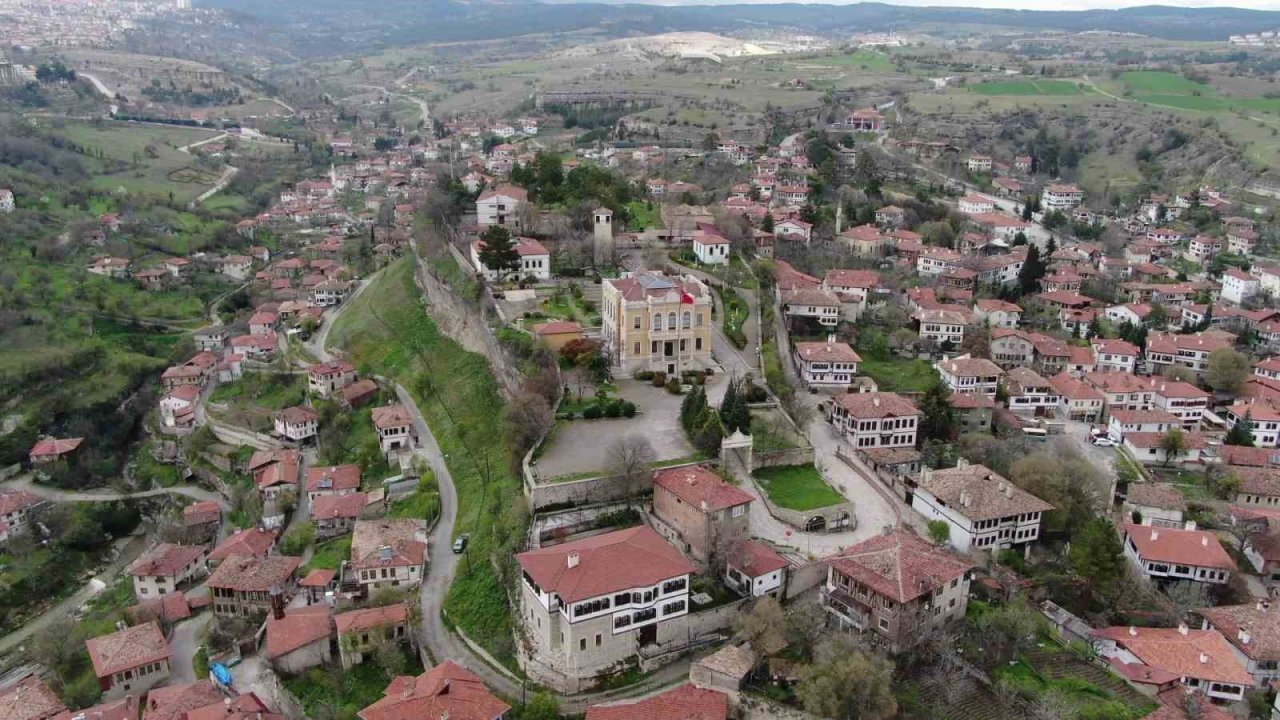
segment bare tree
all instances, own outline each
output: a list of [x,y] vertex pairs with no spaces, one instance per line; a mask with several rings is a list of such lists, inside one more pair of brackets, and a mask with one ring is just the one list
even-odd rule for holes
[[624,477],[629,485],[641,482],[651,471],[650,467],[657,457],[655,450],[648,439],[640,435],[631,434],[617,439],[609,449],[609,470],[613,473]]

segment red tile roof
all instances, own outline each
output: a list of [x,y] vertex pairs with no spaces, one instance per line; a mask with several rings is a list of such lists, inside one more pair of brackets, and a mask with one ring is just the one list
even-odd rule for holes
[[752,502],[753,496],[726,481],[704,466],[696,465],[657,471],[654,477],[654,485],[664,489],[695,509],[700,509],[704,512],[716,512],[727,508]]
[[336,576],[336,570],[322,569],[318,568],[310,571],[306,577],[299,581],[299,586],[304,587],[328,587]]
[[202,558],[206,551],[205,546],[187,546],[168,543],[162,543],[143,554],[127,567],[126,573],[132,576],[173,576],[180,573],[192,563]]
[[265,558],[255,558],[243,556],[233,556],[222,562],[209,577],[206,584],[209,588],[222,588],[244,592],[250,591],[265,592],[275,587],[285,585],[296,572],[301,562],[301,558],[288,556],[269,556]]
[[266,557],[274,546],[276,541],[276,536],[274,532],[255,528],[250,528],[237,532],[219,543],[209,556],[209,560],[217,562],[232,556]]
[[852,546],[830,560],[831,568],[867,586],[877,593],[890,598],[899,603],[905,603],[944,586],[954,579],[964,576],[971,567],[969,563],[903,529],[897,529],[891,533],[872,538]]
[[184,524],[189,525],[195,525],[219,521],[221,517],[221,509],[216,501],[199,501],[187,506],[183,510]]
[[491,693],[478,676],[450,660],[442,663],[415,678],[403,676],[393,679],[385,691],[384,697],[359,712],[358,716],[363,720],[421,720],[447,717],[451,720],[493,720],[505,714],[512,708]]
[[1140,556],[1145,560],[1236,571],[1235,563],[1223,547],[1214,533],[1202,530],[1186,530],[1125,524],[1125,535],[1134,543]]
[[558,334],[579,333],[583,330],[579,323],[570,321],[552,321],[533,325],[533,333],[538,336],[542,336]]
[[53,438],[47,438],[39,441],[31,448],[29,455],[33,458],[48,456],[59,456],[70,452],[74,450],[83,442],[83,438],[67,438],[63,439]]
[[1144,664],[1176,676],[1251,686],[1253,681],[1224,637],[1217,630],[1188,630],[1183,634],[1182,629],[1156,628],[1109,627],[1093,631],[1095,636],[1111,639],[1134,655]]
[[409,608],[405,603],[401,602],[379,607],[358,609],[338,614],[334,618],[338,634],[342,635],[354,631],[359,631],[407,623],[409,616]]
[[790,563],[771,546],[763,542],[753,539],[738,542],[732,547],[728,564],[752,578],[757,577],[788,567]]
[[333,622],[332,609],[327,605],[321,605],[287,609],[283,618],[278,619],[273,615],[268,615],[266,623],[266,658],[273,660],[318,641],[328,639],[332,632]]
[[66,710],[65,706],[54,692],[35,675],[30,675],[11,686],[0,690],[0,720],[44,720]]
[[874,418],[919,416],[920,412],[912,402],[903,396],[890,392],[876,392],[874,393],[848,393],[836,396],[834,402],[855,418]]
[[[65,711],[55,716],[53,720],[139,720],[140,708],[138,696],[130,695],[121,699],[96,705],[86,709],[74,711]],[[0,711],[0,718],[7,720],[21,720],[18,718],[10,718]],[[0,706],[4,703],[0,699]]]
[[[426,562],[428,549],[425,521],[413,519],[380,519],[376,520],[357,521],[353,530],[351,553],[351,569],[355,570],[388,567],[416,566]],[[383,552],[384,547],[389,548],[389,552]]]
[[127,609],[126,614],[133,625],[152,620],[157,620],[163,624],[167,624],[188,618],[192,615],[192,607],[188,600],[183,592],[178,591],[134,605]]
[[[544,592],[553,592],[569,603],[626,589],[655,585],[661,581],[689,574],[695,571],[694,565],[649,526],[638,526],[522,553],[515,557],[524,571]],[[570,568],[572,558],[577,558],[577,564]]]
[[1257,661],[1271,661],[1280,660],[1280,608],[1272,608],[1268,601],[1250,604],[1203,608],[1195,612],[1203,617],[1243,654]]
[[153,621],[87,640],[86,646],[97,677],[105,678],[120,672],[158,661],[168,659],[171,653],[168,643],[158,624]]
[[313,503],[312,514],[313,520],[355,519],[359,517],[364,510],[368,502],[368,494],[361,492],[357,492],[346,495],[324,495],[317,497]]
[[836,342],[797,342],[795,346],[796,351],[804,362],[833,362],[854,363],[861,362],[861,358],[848,343]]
[[25,491],[18,490],[10,491],[0,492],[0,517],[16,511],[36,506],[44,502],[40,497]]
[[351,464],[335,466],[325,466],[309,468],[306,473],[306,492],[331,491],[336,493],[348,490],[359,490],[361,483],[361,469],[359,465]]
[[691,684],[686,684],[639,701],[625,701],[611,705],[599,705],[588,707],[585,720],[725,720],[728,716],[728,695],[718,691],[698,688]]
[[397,404],[371,409],[372,423],[379,429],[391,429],[412,426],[413,422],[412,415],[406,406]]

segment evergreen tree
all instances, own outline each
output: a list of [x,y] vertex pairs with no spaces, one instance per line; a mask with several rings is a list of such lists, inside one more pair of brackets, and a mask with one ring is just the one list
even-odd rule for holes
[[1244,418],[1232,426],[1226,435],[1223,442],[1227,445],[1246,447],[1254,447],[1253,426],[1253,422],[1251,416],[1251,412],[1247,412]]
[[735,380],[729,384],[720,407],[720,417],[725,433],[732,433],[739,430],[745,434],[750,434],[751,417],[746,394],[739,381]]
[[774,232],[774,220],[771,213],[766,213],[761,221],[760,229],[765,232],[772,233]]
[[1102,337],[1103,333],[1103,329],[1100,318],[1096,315],[1090,322],[1086,337],[1090,339]]
[[693,390],[683,398],[680,410],[680,419],[681,425],[688,436],[692,434],[701,413],[706,404],[703,386],[695,386]]
[[1029,245],[1027,257],[1019,273],[1018,282],[1023,294],[1030,294],[1038,291],[1040,279],[1045,275],[1046,267],[1042,261],[1038,247],[1034,243]]
[[921,397],[918,404],[922,417],[919,429],[921,440],[934,439],[948,441],[954,437],[956,422],[955,413],[950,401],[951,391],[942,380],[938,379]]
[[1045,257],[1047,261],[1051,261],[1053,253],[1056,251],[1057,247],[1056,241],[1054,237],[1050,236],[1045,247]]
[[493,225],[486,229],[481,238],[483,244],[478,253],[480,261],[484,266],[497,273],[499,277],[505,277],[511,273],[520,271],[520,256],[516,248],[516,243],[507,229],[498,225]]
[[1068,564],[1074,573],[1086,582],[1090,589],[1109,595],[1115,591],[1116,585],[1124,573],[1123,549],[1112,522],[1104,518],[1095,518],[1084,525],[1073,540],[1067,555]]
[[1028,241],[1026,235],[1021,231],[1015,234],[1012,244],[1012,246],[1016,247],[1018,246],[1027,245]]
[[719,454],[723,435],[723,431],[720,419],[710,408],[706,408],[692,439],[693,444],[698,451],[708,456],[715,456]]

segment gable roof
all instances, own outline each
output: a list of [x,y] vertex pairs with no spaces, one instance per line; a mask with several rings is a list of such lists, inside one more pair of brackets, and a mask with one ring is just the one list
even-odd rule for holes
[[1280,609],[1273,609],[1268,601],[1251,604],[1210,607],[1195,611],[1203,617],[1243,654],[1252,659],[1261,661],[1280,660]]
[[361,484],[361,469],[359,465],[350,464],[344,465],[315,467],[307,469],[305,486],[308,492],[327,491],[340,492],[346,490],[358,490]]
[[511,707],[493,695],[478,676],[449,659],[417,677],[401,676],[393,679],[385,691],[384,697],[359,712],[358,716],[363,720],[419,720],[447,717],[451,720],[493,720],[504,715]]
[[967,573],[971,565],[948,552],[932,545],[909,531],[899,528],[888,534],[878,536],[854,545],[829,560],[833,569],[869,587],[876,593],[890,598],[899,603],[906,603],[922,595],[928,594]]
[[[568,603],[631,588],[654,585],[662,581],[695,572],[694,566],[678,551],[649,526],[638,526],[522,553],[516,557],[523,570],[543,592],[555,593]],[[571,557],[577,557],[577,564],[570,568]]]
[[333,618],[331,609],[326,603],[313,606],[286,609],[283,618],[277,618],[272,614],[268,615],[266,623],[266,658],[273,660],[310,644],[329,637],[332,631]]
[[169,576],[176,575],[189,565],[203,556],[206,549],[202,546],[189,546],[167,543],[161,543],[143,554],[127,567],[126,573],[132,576]]
[[248,528],[237,532],[224,540],[209,554],[209,561],[220,561],[233,556],[266,557],[274,546],[276,541],[276,536],[274,532],[256,528]]
[[171,653],[168,643],[156,622],[153,621],[87,640],[86,646],[97,677],[101,678],[110,677],[116,673],[150,663],[169,658]]
[[848,343],[838,342],[797,342],[794,347],[796,352],[805,362],[831,362],[854,363],[861,362],[861,358]]
[[728,696],[721,692],[702,688],[686,683],[675,688],[641,700],[630,700],[611,705],[595,705],[587,709],[586,720],[725,720],[728,715]]
[[270,556],[263,558],[258,558],[236,555],[225,560],[216,568],[206,582],[208,588],[226,588],[236,591],[249,591],[266,592],[277,586],[283,586],[296,573],[302,558],[289,556]]
[[372,408],[371,415],[373,424],[379,429],[398,428],[406,426],[411,426],[413,422],[411,414],[405,405],[397,404]]
[[351,632],[407,623],[409,616],[409,608],[403,601],[389,605],[378,607],[358,609],[338,614],[334,618],[337,631],[339,635]]
[[426,526],[424,519],[382,519],[357,521],[353,529],[351,551],[351,569],[359,569],[420,565],[427,560],[428,545],[425,540]]
[[887,392],[875,392],[873,393],[848,393],[836,396],[834,402],[855,418],[908,417],[922,414],[911,401],[897,393]]

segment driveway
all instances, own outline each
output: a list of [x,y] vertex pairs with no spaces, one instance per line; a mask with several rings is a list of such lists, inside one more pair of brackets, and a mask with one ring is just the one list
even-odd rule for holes
[[[610,450],[616,440],[630,434],[642,435],[651,441],[658,461],[670,460],[690,456],[695,452],[679,423],[679,412],[684,396],[672,395],[665,390],[634,379],[617,380],[620,398],[634,402],[640,410],[634,418],[559,421],[550,445],[537,461],[538,475],[544,479],[603,470],[609,465]],[[723,373],[716,373],[708,386],[709,401],[714,405],[722,399],[727,382]]]
[[212,611],[206,611],[175,625],[169,643],[171,654],[171,670],[174,684],[194,682],[198,679],[195,675],[192,661],[212,617]]

